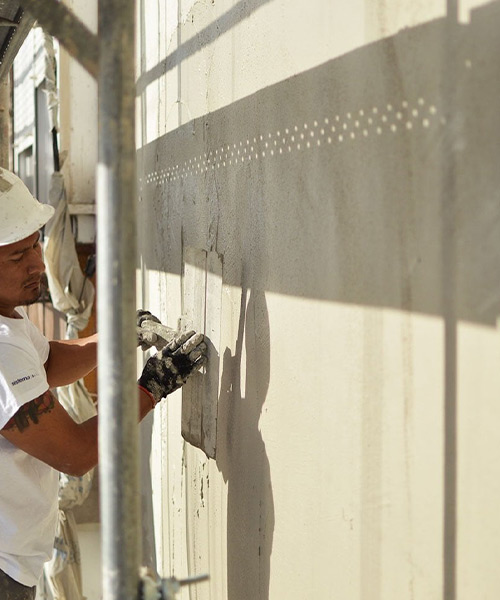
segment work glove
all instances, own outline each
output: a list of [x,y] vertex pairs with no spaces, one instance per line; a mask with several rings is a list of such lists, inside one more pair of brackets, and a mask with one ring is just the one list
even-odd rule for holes
[[205,364],[207,347],[202,334],[198,334],[193,331],[183,333],[177,333],[171,341],[161,350],[149,358],[138,381],[139,385],[150,393],[157,402],[182,386],[192,374]]
[[137,346],[140,346],[143,351],[147,350],[157,343],[158,339],[158,335],[151,326],[161,324],[158,318],[148,311],[139,308],[136,313],[137,339]]

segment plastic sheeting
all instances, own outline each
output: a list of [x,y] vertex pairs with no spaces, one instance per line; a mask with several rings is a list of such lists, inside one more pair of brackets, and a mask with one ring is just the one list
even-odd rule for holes
[[[78,332],[86,327],[91,313],[95,295],[94,286],[85,277],[79,265],[70,219],[62,174],[54,173],[52,177],[49,202],[56,208],[55,213],[45,230],[44,260],[53,306],[67,316],[67,339],[78,338]],[[76,524],[72,510],[76,506],[82,504],[87,497],[92,486],[93,470],[82,477],[73,477],[61,474],[59,486],[59,516],[53,558],[45,565],[45,575],[54,600],[83,600],[81,576],[81,564]],[[71,385],[58,388],[58,399],[76,422],[83,422],[96,414],[96,409],[82,379]]]
[[50,122],[50,130],[59,130],[58,115],[59,99],[57,90],[56,73],[56,60],[54,44],[52,36],[44,32],[45,69],[45,84],[44,91],[46,95]]
[[91,283],[85,278],[78,261],[65,192],[63,175],[55,172],[52,177],[49,200],[55,209],[55,213],[45,230],[45,242],[44,251],[46,270],[52,301],[55,308],[66,314],[68,327],[67,338],[72,339],[77,337],[78,332],[86,327],[91,313],[95,295],[95,291]]

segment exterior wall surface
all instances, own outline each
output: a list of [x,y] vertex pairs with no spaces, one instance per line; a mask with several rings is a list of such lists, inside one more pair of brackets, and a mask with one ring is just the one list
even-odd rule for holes
[[174,393],[143,426],[144,558],[164,576],[209,572],[212,578],[181,597],[239,600],[319,598],[378,600],[495,599],[500,596],[500,514],[500,448],[497,431],[500,420],[500,338],[497,320],[500,313],[500,120],[497,113],[500,94],[500,2],[459,2],[452,0],[354,0],[350,2],[284,0],[141,0],[138,5],[137,139],[138,143],[140,256],[138,266],[138,302],[173,326],[195,301],[185,287],[187,247],[218,254],[222,260],[222,292],[199,322],[221,320],[208,371],[218,377],[218,393],[209,398],[218,413],[216,460],[183,441],[180,435],[182,392]]

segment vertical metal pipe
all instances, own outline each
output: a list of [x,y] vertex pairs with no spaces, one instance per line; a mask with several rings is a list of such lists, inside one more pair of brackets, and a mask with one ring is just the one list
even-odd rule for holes
[[100,334],[99,353],[99,449],[103,563],[103,600],[137,600],[140,533],[139,524],[138,463],[138,407],[136,377],[135,327],[136,189],[134,105],[135,101],[134,66],[135,0],[99,0],[99,157],[97,173],[97,187],[98,321]]
[[11,143],[10,122],[10,109],[11,89],[9,72],[5,77],[0,80],[0,166],[7,169],[10,169],[10,147]]

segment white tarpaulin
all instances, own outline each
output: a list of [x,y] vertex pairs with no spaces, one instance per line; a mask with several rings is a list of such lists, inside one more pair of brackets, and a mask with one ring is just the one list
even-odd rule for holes
[[53,38],[44,31],[45,70],[45,86],[44,90],[46,95],[50,122],[50,130],[59,130],[58,117],[58,110],[59,102],[56,79],[56,59]]
[[[44,258],[53,306],[67,316],[67,339],[78,338],[78,332],[86,327],[91,313],[95,295],[94,287],[85,277],[79,265],[65,193],[63,175],[55,172],[52,177],[49,202],[56,208],[55,213],[45,230]],[[72,477],[61,474],[59,489],[59,517],[53,557],[45,566],[45,575],[52,593],[54,600],[83,600],[81,577],[81,564],[76,525],[72,510],[76,506],[82,504],[87,497],[91,487],[93,471],[82,477]],[[95,415],[96,409],[82,379],[73,384],[57,390],[58,399],[75,421],[82,422]]]

